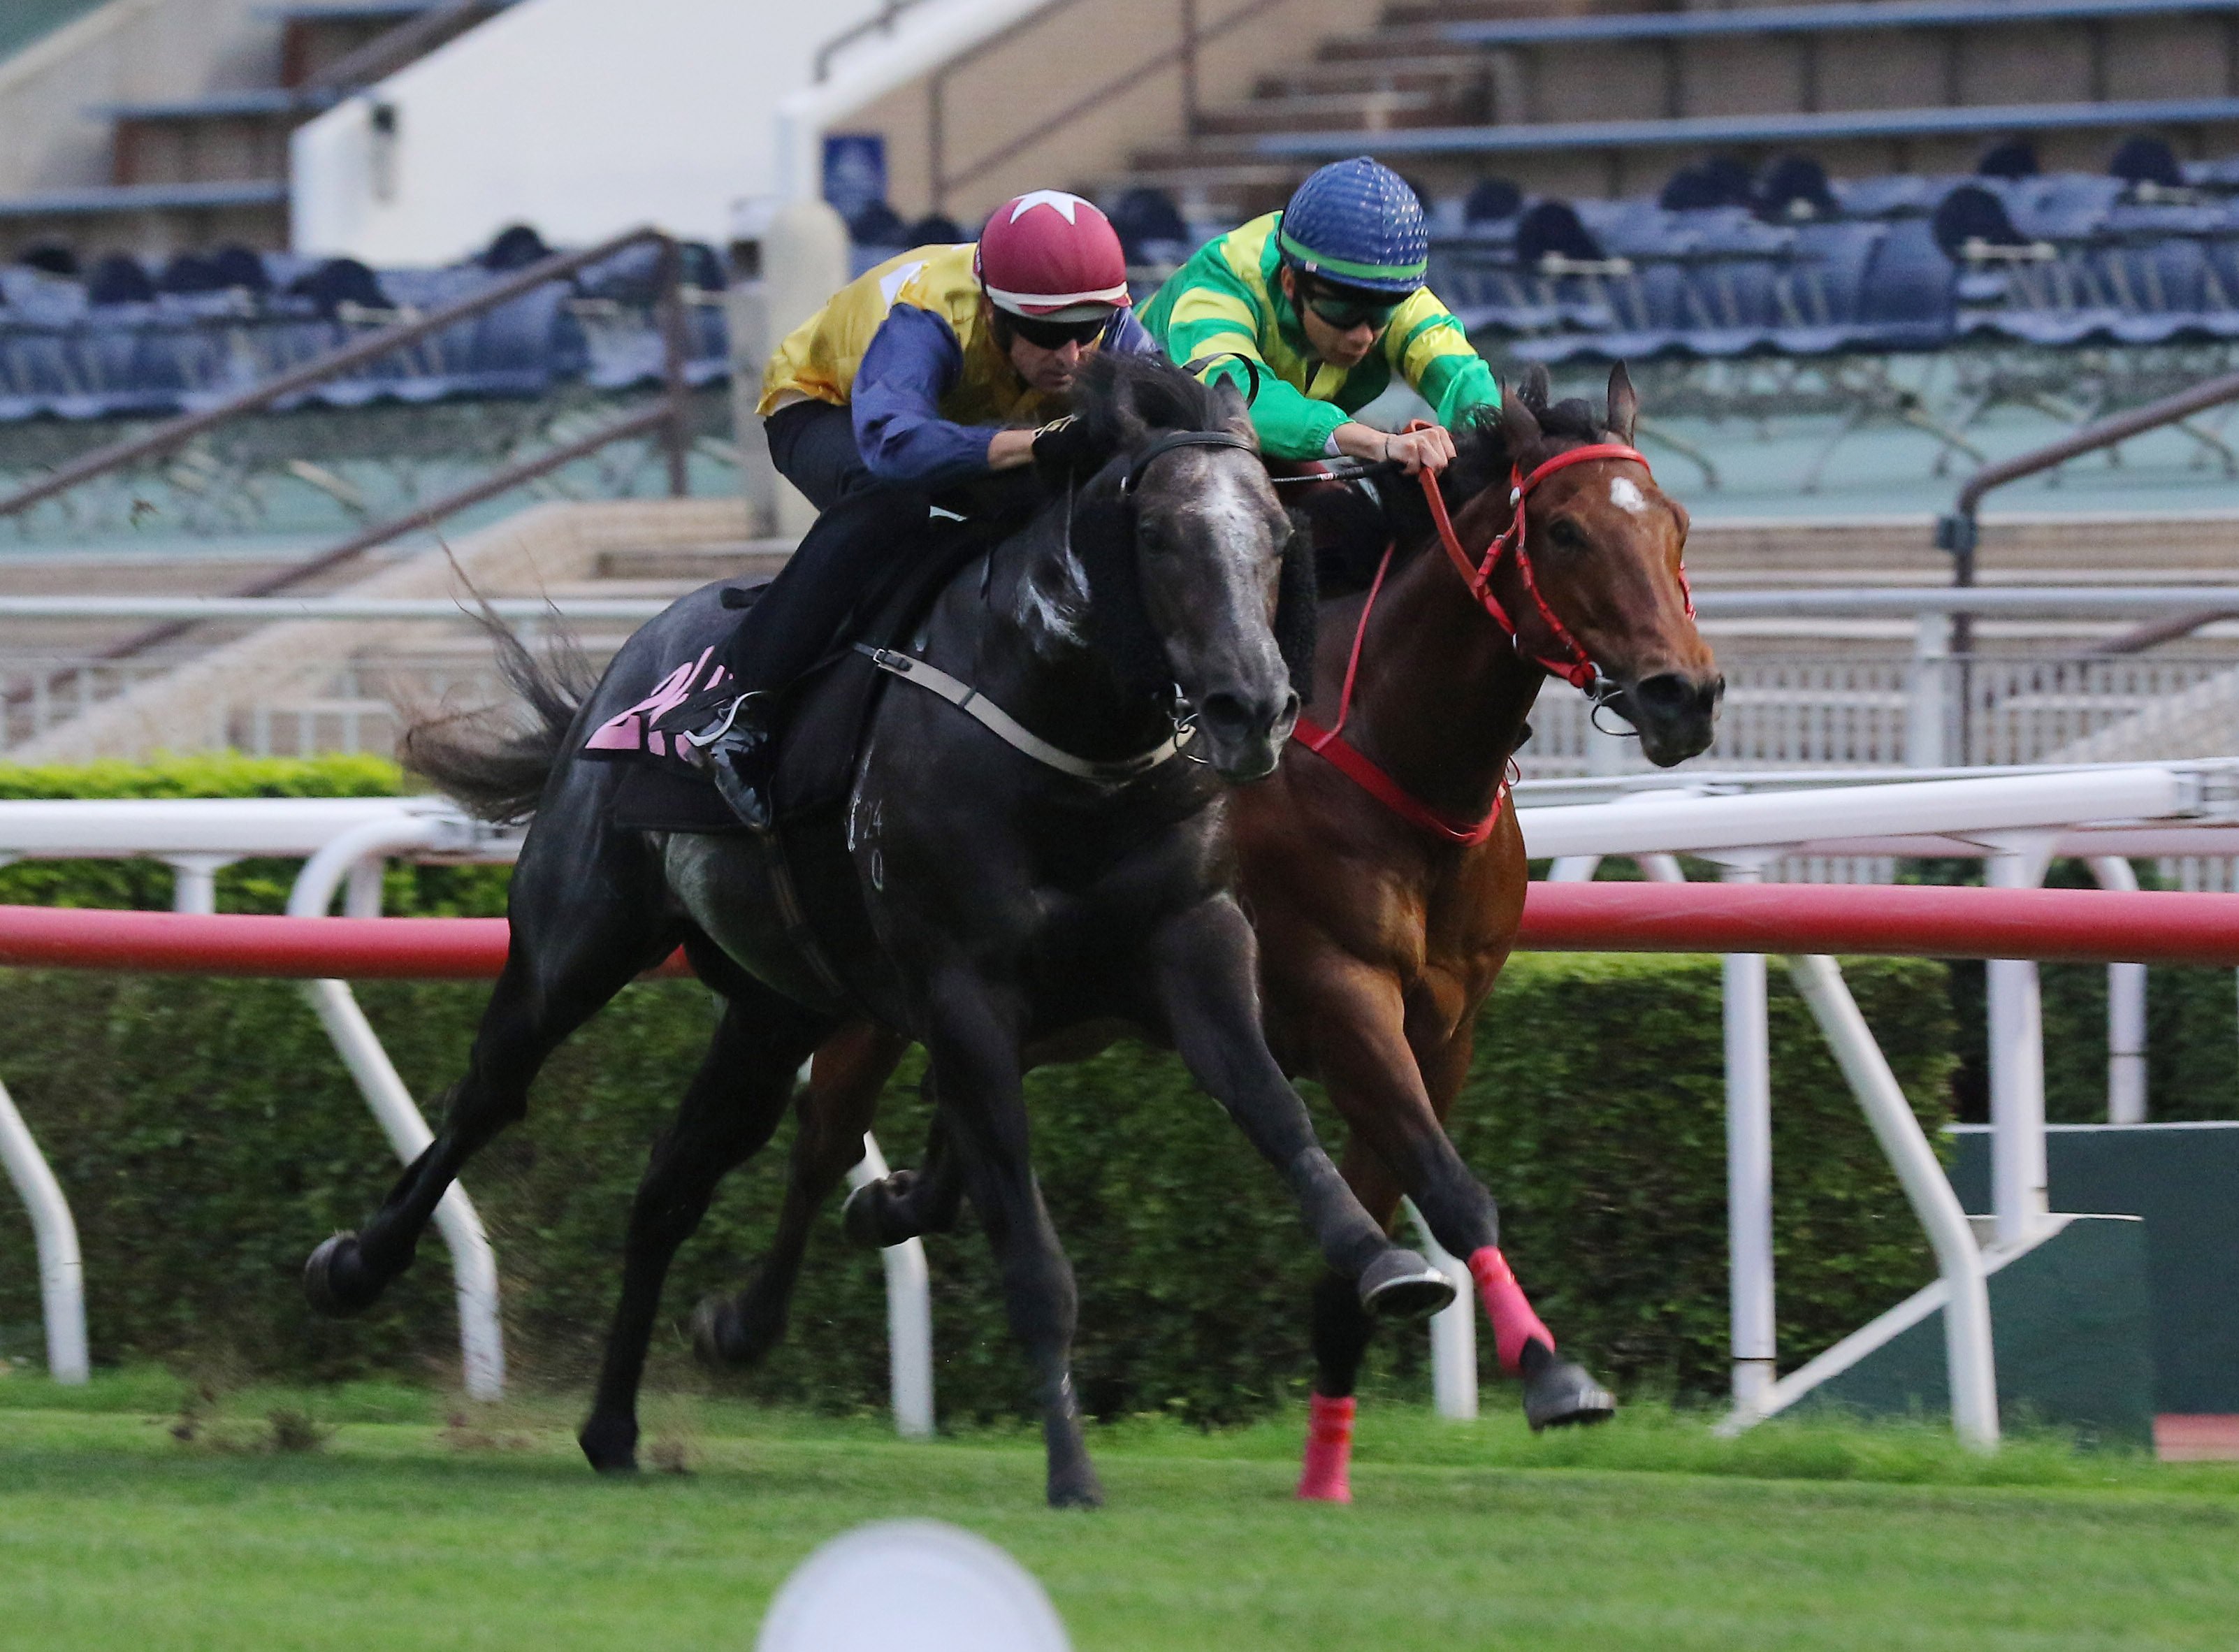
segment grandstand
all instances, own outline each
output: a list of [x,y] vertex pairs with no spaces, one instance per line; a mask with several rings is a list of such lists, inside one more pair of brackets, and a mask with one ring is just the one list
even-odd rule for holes
[[[1433,211],[1433,284],[1505,372],[1538,362],[1584,386],[1624,359],[1645,393],[1643,439],[1698,521],[1690,555],[1702,587],[1941,583],[1951,568],[1928,531],[1961,475],[2085,421],[2239,366],[2239,0],[1850,0],[1768,6],[1213,0],[1153,18],[1119,0],[857,0],[768,29],[763,56],[713,76],[677,43],[728,41],[739,17],[712,0],[654,0],[628,22],[602,0],[114,0],[100,4],[11,9],[0,78],[0,488],[11,493],[160,419],[203,411],[376,332],[492,289],[544,255],[630,228],[648,201],[682,234],[680,380],[694,397],[692,488],[735,497],[741,473],[721,398],[734,358],[770,329],[747,244],[717,250],[731,202],[781,187],[771,133],[735,113],[860,71],[862,95],[829,123],[885,143],[884,192],[847,200],[857,269],[904,245],[967,236],[992,201],[1033,183],[1072,183],[1110,206],[1146,293],[1205,236],[1274,203],[1319,159],[1366,149],[1407,171]],[[0,595],[104,587],[128,568],[137,589],[215,593],[276,578],[340,540],[567,443],[666,390],[665,325],[649,244],[552,281],[132,467],[8,516]],[[1985,581],[2230,583],[2239,574],[2239,441],[2218,408],[2002,494],[1979,560]],[[178,738],[274,748],[385,743],[391,689],[441,690],[480,671],[461,633],[371,627],[275,674],[247,667]],[[1735,677],[1738,742],[1751,704],[1878,705],[1860,760],[1884,760],[1917,640],[1909,620],[1712,620]],[[72,716],[244,640],[242,627],[209,627],[98,663],[136,634],[116,624],[0,621],[10,747],[90,750]],[[2220,620],[2130,666],[2096,666],[2058,692],[2099,706],[2075,726],[2042,720],[2001,750],[2042,756],[2164,693],[2198,693],[2239,655],[2239,631]],[[563,561],[551,587],[655,595],[735,563],[755,526],[727,515],[699,549],[667,527]],[[660,449],[643,441],[578,461],[443,519],[455,535],[543,500],[620,498],[651,490]],[[2012,665],[2060,665],[2136,629],[2113,615],[1986,621],[1971,645]],[[435,543],[416,532],[302,588],[369,589]],[[1583,720],[1554,710],[1543,721],[1545,773],[1587,760]],[[724,289],[759,320],[729,337]],[[581,97],[585,75],[618,88],[609,103]]]

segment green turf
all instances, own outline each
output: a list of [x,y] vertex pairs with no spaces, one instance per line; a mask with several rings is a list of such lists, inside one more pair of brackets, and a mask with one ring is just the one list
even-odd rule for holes
[[[584,1470],[568,1435],[576,1402],[532,1399],[488,1410],[402,1388],[240,1392],[185,1405],[179,1381],[142,1371],[72,1394],[23,1375],[0,1379],[0,1647],[136,1652],[748,1648],[771,1590],[820,1541],[867,1519],[933,1515],[1000,1542],[1045,1582],[1082,1652],[1121,1649],[1875,1649],[2230,1648],[2239,1631],[2239,1467],[2172,1465],[2030,1438],[1987,1460],[1957,1451],[1937,1429],[1818,1423],[1771,1427],[1731,1444],[1710,1438],[1702,1418],[1642,1406],[1595,1435],[1533,1438],[1504,1413],[1465,1428],[1393,1403],[1364,1408],[1352,1509],[1302,1508],[1290,1500],[1296,1421],[1208,1436],[1152,1419],[1098,1430],[1093,1443],[1112,1501],[1100,1514],[1055,1516],[1039,1508],[1040,1452],[1029,1433],[994,1431],[905,1445],[874,1421],[817,1421],[697,1397],[649,1400],[647,1454],[691,1470],[602,1483]],[[314,1451],[274,1450],[272,1412],[333,1430]]]

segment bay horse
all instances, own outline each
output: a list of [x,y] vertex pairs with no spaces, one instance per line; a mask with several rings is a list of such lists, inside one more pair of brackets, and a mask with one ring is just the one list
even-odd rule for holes
[[[1522,835],[1506,799],[1509,768],[1540,688],[1551,673],[1589,689],[1632,723],[1651,762],[1669,767],[1709,746],[1724,684],[1694,621],[1682,560],[1688,521],[1631,446],[1638,401],[1622,364],[1611,371],[1605,408],[1550,401],[1545,370],[1535,368],[1495,418],[1462,430],[1444,485],[1386,484],[1387,550],[1372,590],[1323,604],[1313,702],[1272,777],[1235,793],[1230,806],[1246,906],[1259,937],[1263,1012],[1271,1045],[1288,1072],[1319,1078],[1352,1131],[1341,1169],[1371,1214],[1389,1226],[1403,1194],[1412,1198],[1441,1245],[1469,1264],[1505,1372],[1522,1377],[1525,1414],[1534,1429],[1605,1420],[1616,1403],[1579,1365],[1564,1359],[1501,1256],[1495,1204],[1442,1129],[1470,1068],[1478,1015],[1511,951],[1529,878]],[[878,1093],[903,1046],[867,1029],[853,1029],[821,1052],[803,1102],[787,1195],[772,1248],[741,1294],[701,1310],[702,1351],[732,1363],[758,1360],[782,1335],[810,1216],[860,1154]],[[1354,1387],[1371,1325],[1333,1273],[1314,1291],[1312,1324],[1316,1366],[1302,1497],[1346,1502]],[[847,1228],[860,1244],[890,1244],[953,1221],[958,1191],[938,1115],[926,1166],[866,1184],[847,1201]]]
[[[307,1296],[329,1314],[362,1310],[405,1268],[442,1194],[472,1153],[526,1111],[528,1085],[552,1048],[629,982],[681,947],[726,1008],[699,1073],[652,1154],[629,1219],[621,1290],[581,1449],[600,1470],[635,1468],[635,1397],[666,1270],[728,1171],[764,1145],[782,1115],[798,1065],[843,1025],[860,1023],[926,1045],[957,1168],[989,1231],[1013,1330],[1029,1354],[1044,1423],[1050,1503],[1093,1506],[1102,1495],[1083,1443],[1069,1366],[1077,1295],[1032,1173],[1020,1075],[1035,1052],[1083,1029],[1128,1029],[1168,1043],[1288,1182],[1328,1267],[1354,1281],[1365,1310],[1420,1316],[1452,1299],[1452,1286],[1366,1212],[1324,1151],[1259,1028],[1252,932],[1234,897],[1222,792],[1271,772],[1299,708],[1272,622],[1293,531],[1263,471],[1243,401],[1156,360],[1096,356],[1076,393],[1086,446],[1113,455],[1099,472],[946,582],[903,654],[881,649],[880,667],[903,675],[878,700],[854,759],[846,822],[847,865],[868,928],[821,926],[809,940],[758,835],[644,832],[615,822],[620,766],[583,757],[588,733],[630,710],[677,660],[697,658],[731,626],[719,585],[685,596],[631,637],[585,698],[513,646],[506,662],[537,720],[508,738],[440,720],[407,737],[407,761],[490,819],[534,817],[509,891],[510,950],[439,1131],[362,1230],[323,1242],[306,1263]],[[1177,698],[1189,708],[1199,762],[1178,760]]]

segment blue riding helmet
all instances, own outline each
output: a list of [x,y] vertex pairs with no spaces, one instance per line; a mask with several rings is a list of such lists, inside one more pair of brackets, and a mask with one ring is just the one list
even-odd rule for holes
[[1423,286],[1427,265],[1428,231],[1421,206],[1413,190],[1397,173],[1365,156],[1320,167],[1299,187],[1281,215],[1279,246],[1285,262],[1300,271],[1348,288],[1403,297]]

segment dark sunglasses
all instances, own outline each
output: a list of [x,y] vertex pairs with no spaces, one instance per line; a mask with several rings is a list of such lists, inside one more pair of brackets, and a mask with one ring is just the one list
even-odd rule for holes
[[1307,308],[1321,320],[1340,331],[1350,331],[1366,324],[1379,331],[1389,323],[1403,301],[1372,301],[1337,294],[1309,285],[1302,292]]
[[1024,341],[1041,349],[1056,350],[1071,342],[1086,346],[1098,340],[1108,324],[1108,317],[1076,322],[1060,322],[1013,316],[1007,317],[1010,330]]

